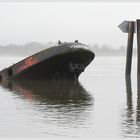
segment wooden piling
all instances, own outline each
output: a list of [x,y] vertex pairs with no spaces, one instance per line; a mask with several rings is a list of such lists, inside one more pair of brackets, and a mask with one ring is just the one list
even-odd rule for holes
[[137,20],[137,87],[138,85],[137,89],[139,94],[140,94],[140,20]]
[[126,68],[125,73],[126,77],[130,76],[131,74],[131,70],[132,58],[133,46],[133,42],[134,30],[135,22],[130,21],[129,24],[128,30],[128,34],[127,49],[126,64]]
[[140,20],[137,20],[137,53],[138,51],[137,55],[138,59],[137,68],[138,72],[137,70],[138,74],[137,72],[138,75],[136,76],[140,76]]
[[131,77],[130,76],[126,76],[126,80],[125,78],[126,82],[126,86],[127,100],[127,110],[128,108],[130,112],[131,111],[133,107],[131,106],[133,105],[132,102],[132,94],[131,81]]

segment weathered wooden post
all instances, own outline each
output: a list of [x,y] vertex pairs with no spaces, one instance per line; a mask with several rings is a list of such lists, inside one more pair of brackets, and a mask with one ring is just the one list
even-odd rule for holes
[[131,69],[132,59],[133,45],[133,41],[134,31],[134,27],[135,23],[133,22],[129,22],[128,35],[127,50],[126,65],[126,69],[125,74],[126,76],[130,76],[131,74]]
[[131,69],[132,59],[133,45],[133,39],[135,31],[135,22],[133,21],[123,21],[119,26],[119,27],[124,33],[128,33],[127,48],[126,61],[126,65],[125,74],[127,78],[129,76],[130,78],[131,73]]
[[127,100],[127,108],[129,111],[132,110],[132,94],[131,81],[131,77],[130,76],[126,76],[126,86]]
[[137,122],[140,122],[140,20],[138,20],[136,21],[137,25],[137,119],[136,117]]
[[139,78],[140,74],[140,20],[137,20],[137,53],[138,51],[137,55],[138,59],[137,68],[137,75]]

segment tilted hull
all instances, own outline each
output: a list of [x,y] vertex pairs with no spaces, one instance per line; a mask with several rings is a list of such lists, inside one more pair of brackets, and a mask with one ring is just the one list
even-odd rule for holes
[[94,58],[94,53],[88,49],[83,47],[85,45],[78,43],[66,43],[64,44],[59,46],[55,46],[48,49],[44,50],[25,59],[15,64],[8,68],[1,71],[0,74],[0,81],[4,80],[17,79],[21,79],[40,80],[59,80],[64,79],[73,80],[77,80],[79,76],[84,70],[91,62]]

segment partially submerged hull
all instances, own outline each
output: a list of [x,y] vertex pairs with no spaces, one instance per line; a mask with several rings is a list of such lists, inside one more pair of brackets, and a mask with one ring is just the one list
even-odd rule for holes
[[40,80],[57,80],[62,79],[77,80],[79,76],[84,70],[91,62],[94,59],[94,55],[95,56],[93,52],[89,50],[87,46],[83,44],[73,42],[75,43],[65,43],[49,48],[31,56],[5,69],[0,72],[0,81],[2,81],[14,79],[21,79]]

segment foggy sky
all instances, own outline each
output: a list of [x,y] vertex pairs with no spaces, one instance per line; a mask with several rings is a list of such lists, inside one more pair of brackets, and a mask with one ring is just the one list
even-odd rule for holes
[[0,2],[140,2],[140,0],[0,0]]
[[96,43],[100,45],[106,44],[116,48],[122,45],[126,45],[127,40],[127,34],[122,33],[117,26],[124,20],[134,20],[140,18],[140,3],[121,3],[123,2],[117,3],[114,2],[110,3],[104,2],[106,3],[82,3],[77,3],[0,3],[0,45],[15,44],[22,44],[34,41],[44,43],[51,41],[55,41],[59,40],[64,41],[73,41],[78,39],[81,42],[86,43],[90,43],[94,44]]

